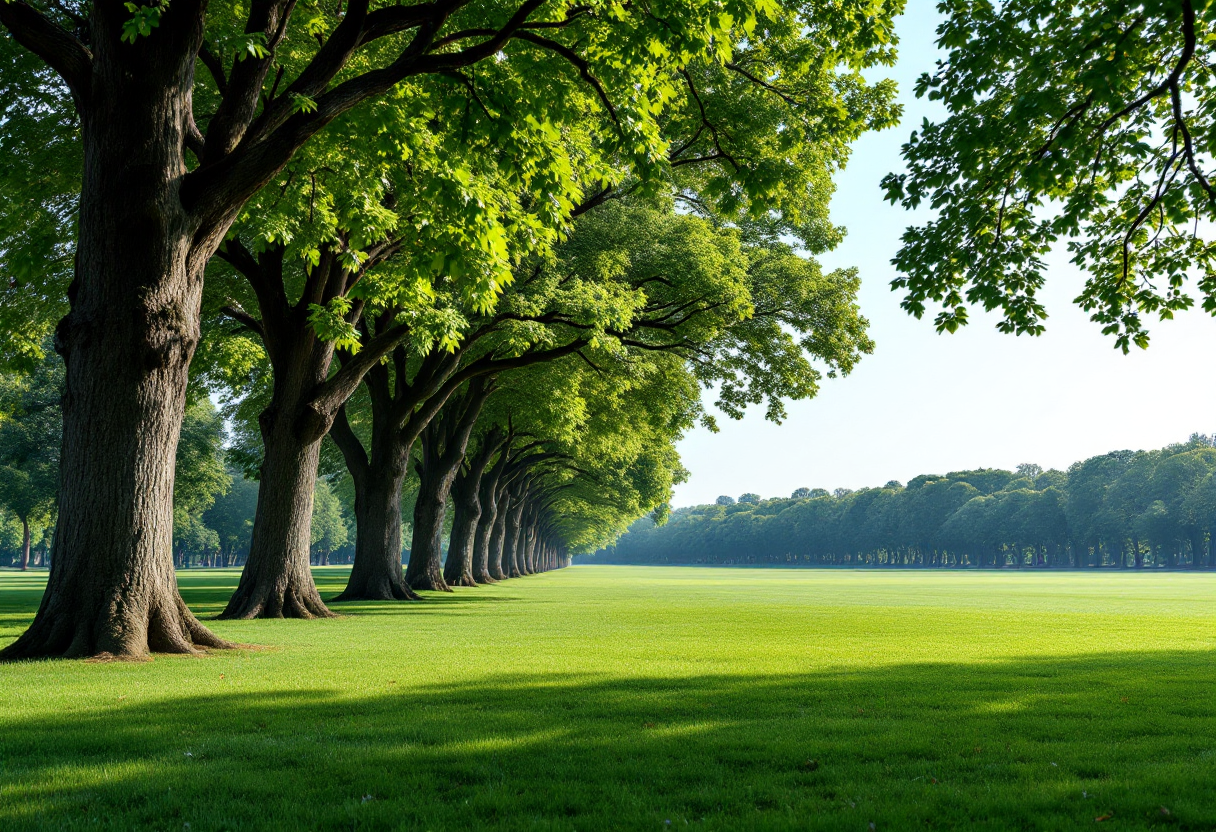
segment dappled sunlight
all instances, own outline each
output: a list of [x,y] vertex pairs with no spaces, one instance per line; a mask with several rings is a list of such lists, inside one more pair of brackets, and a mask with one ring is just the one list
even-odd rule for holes
[[[278,687],[181,696],[131,696],[105,706],[0,719],[10,781],[0,792],[0,822],[15,823],[32,817],[30,805],[57,813],[85,799],[142,805],[202,778],[214,788],[213,799],[195,810],[217,827],[266,801],[276,816],[312,825],[295,807],[298,795],[278,793],[275,778],[289,774],[310,805],[338,806],[365,793],[406,817],[454,818],[452,806],[477,805],[506,790],[523,810],[561,794],[575,795],[575,818],[602,823],[616,811],[640,824],[653,809],[693,820],[712,810],[697,794],[712,789],[716,806],[750,793],[766,794],[825,824],[842,817],[829,795],[844,794],[879,818],[889,807],[913,805],[928,818],[956,812],[960,799],[1001,811],[983,784],[1002,781],[1033,802],[1086,791],[1123,803],[1166,803],[1200,812],[1216,773],[1216,717],[1208,707],[1180,715],[1173,703],[1209,701],[1216,674],[1210,650],[1158,653],[1113,653],[1086,658],[901,665],[800,674],[689,675],[679,678],[507,674],[454,684],[388,679],[374,693],[361,686]],[[338,822],[336,807],[318,822]],[[625,786],[632,802],[612,794]]]
[[[0,714],[0,828],[49,823],[95,828],[160,828],[237,829],[250,817],[270,817],[283,828],[458,828],[526,825],[521,818],[552,817],[551,828],[675,826],[839,829],[876,824],[1008,829],[1050,816],[1069,829],[1111,808],[1138,819],[1162,806],[1194,829],[1216,824],[1216,707],[1216,631],[1209,576],[1187,576],[1201,587],[1179,601],[1169,576],[1086,575],[1085,593],[1072,579],[1019,581],[984,609],[971,576],[776,571],[633,569],[596,566],[449,593],[429,593],[422,602],[335,605],[344,615],[335,620],[215,622],[223,636],[262,646],[196,658],[161,656],[142,664],[51,661],[0,666],[7,707]],[[196,608],[227,590],[221,571],[180,576],[184,597]],[[37,603],[37,592],[0,592],[14,635]],[[330,568],[321,583],[341,584],[344,572]],[[1052,593],[1070,600],[1052,612]]]

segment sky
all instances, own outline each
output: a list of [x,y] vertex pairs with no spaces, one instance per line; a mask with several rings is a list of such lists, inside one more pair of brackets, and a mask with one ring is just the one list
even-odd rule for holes
[[790,404],[782,426],[766,422],[759,408],[738,422],[719,415],[719,434],[697,428],[679,446],[690,481],[675,487],[675,507],[711,502],[718,496],[755,492],[764,497],[789,496],[797,487],[855,488],[908,480],[917,475],[983,467],[1011,468],[1025,462],[1063,469],[1076,460],[1118,449],[1147,449],[1185,440],[1192,432],[1216,433],[1216,388],[1204,368],[1216,354],[1216,320],[1197,309],[1151,327],[1151,347],[1124,355],[1072,301],[1085,279],[1062,252],[1052,256],[1043,298],[1049,315],[1046,334],[1036,338],[996,332],[996,316],[974,311],[970,325],[953,335],[935,333],[930,314],[918,321],[904,312],[889,285],[895,273],[890,263],[905,227],[918,222],[918,215],[884,202],[879,184],[884,174],[901,169],[900,148],[916,124],[940,111],[911,93],[915,79],[935,61],[934,31],[938,19],[929,0],[914,0],[899,23],[900,59],[886,74],[898,81],[905,110],[902,126],[861,138],[846,171],[838,176],[832,218],[849,230],[842,246],[818,259],[827,267],[857,266],[862,279],[859,303],[877,347],[847,378],[825,379],[815,400]]

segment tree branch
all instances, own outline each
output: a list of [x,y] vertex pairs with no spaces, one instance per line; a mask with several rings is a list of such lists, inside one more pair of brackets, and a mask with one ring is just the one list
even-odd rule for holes
[[92,53],[80,40],[23,0],[0,0],[0,24],[7,28],[17,42],[40,58],[64,80],[73,96],[79,111],[88,100],[92,71]]

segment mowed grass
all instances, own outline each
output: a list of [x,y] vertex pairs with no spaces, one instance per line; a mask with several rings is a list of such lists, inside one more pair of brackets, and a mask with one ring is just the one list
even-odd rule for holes
[[[1216,809],[1216,575],[930,573],[607,567],[584,566],[404,604],[338,605],[345,617],[324,621],[213,622],[219,634],[264,648],[135,664],[64,661],[0,665],[0,829],[252,830],[257,829],[876,829],[1215,829]],[[32,617],[46,575],[0,573],[0,647],[15,637]],[[235,571],[185,572],[179,577],[186,600],[204,617],[218,612],[238,578]],[[315,575],[327,598],[343,586],[345,570],[323,567]]]

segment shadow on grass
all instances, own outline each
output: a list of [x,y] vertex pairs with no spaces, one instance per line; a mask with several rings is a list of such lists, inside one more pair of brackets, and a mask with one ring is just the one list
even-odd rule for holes
[[287,690],[140,701],[22,721],[0,717],[0,828],[209,829],[670,829],[688,826],[717,829],[1076,829],[1108,814],[1112,828],[1216,829],[1216,674],[1211,653],[1178,651],[968,664],[899,665],[847,672],[625,679],[535,674],[497,677],[480,684],[419,686],[383,680],[378,690]]

